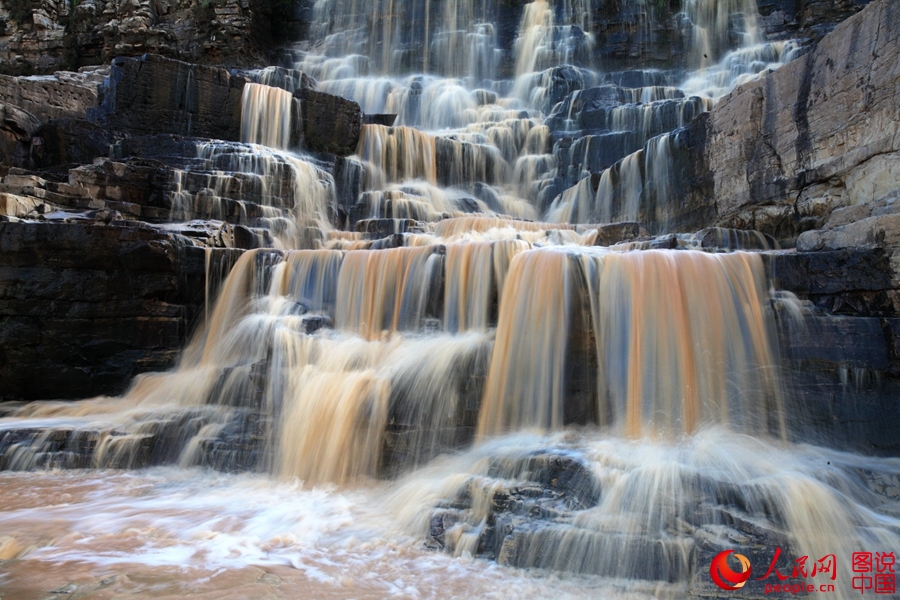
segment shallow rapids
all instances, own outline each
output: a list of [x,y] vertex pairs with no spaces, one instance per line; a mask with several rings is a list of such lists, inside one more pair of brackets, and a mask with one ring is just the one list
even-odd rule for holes
[[[772,444],[713,428],[679,442],[637,442],[575,430],[546,436],[523,433],[496,439],[391,482],[366,480],[344,487],[306,485],[295,479],[275,479],[253,474],[230,475],[198,469],[159,468],[135,472],[108,471],[0,473],[0,586],[4,598],[35,598],[60,589],[84,598],[130,597],[151,598],[197,597],[436,598],[617,598],[682,598],[697,582],[685,580],[686,572],[653,579],[643,576],[690,563],[700,551],[695,545],[709,538],[740,547],[742,541],[723,520],[691,525],[699,490],[731,488],[741,495],[742,509],[726,505],[724,509],[751,521],[794,557],[836,554],[838,561],[837,597],[849,597],[849,554],[856,550],[883,551],[900,545],[900,507],[896,486],[900,478],[900,460],[869,459],[814,447]],[[596,481],[595,506],[575,510],[529,543],[541,542],[539,566],[567,572],[585,561],[612,562],[619,576],[579,575],[517,569],[471,558],[481,528],[503,489],[526,485],[516,462],[541,451],[567,455],[581,460]],[[429,533],[433,504],[468,489],[474,501],[446,536],[449,554],[428,551],[421,542]],[[669,550],[660,555],[609,554],[621,540],[655,539]],[[871,477],[873,473],[894,485],[892,501]],[[698,569],[694,579],[705,577],[707,569]]]
[[[157,469],[139,472],[3,473],[0,478],[4,492],[0,505],[0,584],[4,599],[26,600],[64,593],[83,598],[133,597],[138,598],[355,598],[545,598],[552,594],[562,598],[580,598],[597,583],[586,579],[565,580],[541,577],[478,561],[463,561],[425,549],[420,541],[394,523],[382,502],[386,486],[375,484],[361,489],[305,488],[298,482],[282,482],[255,475],[228,475],[197,470]],[[611,582],[608,589],[613,598],[649,598],[647,593],[629,592]]]

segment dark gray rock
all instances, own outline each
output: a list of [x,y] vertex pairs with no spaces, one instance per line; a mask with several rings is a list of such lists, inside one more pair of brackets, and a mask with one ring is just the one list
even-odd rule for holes
[[49,120],[37,133],[41,143],[33,148],[34,161],[38,167],[43,168],[72,163],[89,164],[98,158],[107,157],[110,152],[110,146],[124,138],[125,134],[114,131],[107,127],[83,119],[65,118]]
[[28,112],[8,104],[0,104],[0,164],[6,167],[13,166],[28,166],[32,161],[32,137],[40,126],[40,121]]
[[303,133],[304,143],[309,150],[344,156],[355,154],[362,126],[362,113],[358,104],[346,99],[307,88],[302,88],[294,96],[302,100]]
[[242,88],[247,81],[244,77],[232,75],[225,69],[192,64],[166,58],[156,55],[148,54],[138,58],[118,58],[112,63],[107,94],[98,119],[111,127],[155,134],[168,133],[236,141],[240,140]]
[[772,237],[753,230],[739,230],[714,227],[702,230],[695,235],[702,248],[709,248],[733,250],[769,250],[778,248],[777,242]]
[[[396,114],[365,114],[363,117],[364,124],[380,125],[389,127],[393,126],[396,120],[397,116]],[[475,92],[483,92],[483,90],[479,90]]]
[[854,369],[866,369],[872,371],[886,371],[889,366],[889,350],[880,319],[873,318],[828,316],[816,318],[808,318],[800,325],[787,324],[788,331],[784,334],[784,345],[785,357],[789,360],[810,363],[824,363]]
[[175,361],[204,302],[204,249],[184,245],[176,237],[144,227],[67,223],[0,223],[0,379],[0,397],[7,399],[76,398],[121,392],[136,373],[169,368]]
[[767,272],[777,289],[787,290],[811,301],[820,308],[834,313],[864,316],[895,316],[897,309],[894,300],[894,271],[889,256],[881,249],[870,249],[802,253],[787,251],[766,253],[762,255]]
[[435,147],[437,178],[438,183],[445,186],[465,184],[480,182],[491,184],[502,182],[508,174],[509,166],[496,148],[484,145],[469,143],[450,137],[443,137],[437,136],[435,140]]
[[596,245],[603,246],[609,246],[621,243],[650,237],[650,233],[645,226],[639,223],[627,222],[622,223],[602,224],[597,226],[598,234]]
[[576,129],[607,129],[607,115],[609,111],[621,105],[631,101],[631,97],[621,88],[615,85],[604,85],[579,91],[566,97],[564,101],[553,109],[547,123],[551,130],[563,130],[565,118],[569,115],[575,115]]

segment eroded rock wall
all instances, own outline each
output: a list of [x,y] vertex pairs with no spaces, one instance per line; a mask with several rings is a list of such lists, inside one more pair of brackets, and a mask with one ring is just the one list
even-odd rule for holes
[[[890,213],[900,182],[900,65],[900,4],[886,0],[878,0],[846,21],[791,62],[742,85],[719,100],[709,113],[695,107],[690,118],[680,115],[687,124],[669,137],[668,142],[631,140],[629,148],[619,149],[624,134],[597,129],[609,126],[603,118],[609,109],[602,92],[616,93],[615,85],[593,88],[568,97],[555,108],[547,122],[552,131],[562,130],[556,149],[563,179],[566,169],[580,175],[582,167],[598,174],[622,153],[643,147],[644,158],[639,158],[644,189],[661,189],[665,194],[643,195],[637,218],[656,231],[694,231],[711,225],[760,231],[791,247],[803,231],[833,227],[866,217],[876,208],[848,210],[853,207],[877,207],[876,214]],[[614,215],[627,191],[614,177],[615,196],[611,204]],[[573,114],[574,134],[560,127],[560,115]],[[848,208],[839,221],[829,222],[834,210]],[[685,100],[667,100],[678,114]],[[661,124],[661,131],[673,130],[675,123]],[[657,173],[654,168],[665,160],[672,161]],[[577,97],[581,101],[570,112],[569,103]],[[564,183],[568,188],[578,181],[570,177]],[[662,148],[667,150],[668,160],[657,153]]]
[[50,223],[0,222],[0,253],[4,257],[0,269],[0,397],[6,399],[75,398],[122,392],[135,374],[172,367],[204,302],[204,250],[180,243],[178,237],[140,226],[90,222]]
[[725,227],[759,230],[791,245],[801,232],[824,227],[835,209],[882,203],[894,194],[900,184],[900,66],[900,4],[879,0],[835,29],[806,54],[772,73],[739,87],[721,100],[711,112],[700,116],[679,132],[675,168],[671,171],[672,201],[667,214],[677,230],[694,230],[712,222]]
[[106,64],[114,57],[155,53],[178,59],[209,64],[229,64],[233,66],[265,66],[267,55],[276,43],[287,41],[297,22],[291,2],[278,2],[270,0],[131,0],[123,2],[111,0],[87,0],[73,3],[51,0],[3,0],[0,4],[0,72],[14,74],[38,74],[90,65]]

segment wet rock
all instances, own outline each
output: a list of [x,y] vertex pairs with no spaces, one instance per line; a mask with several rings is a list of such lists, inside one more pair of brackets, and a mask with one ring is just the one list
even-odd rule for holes
[[555,107],[551,113],[547,123],[551,130],[565,130],[568,115],[574,115],[575,129],[604,129],[607,125],[607,114],[613,109],[631,100],[630,96],[625,93],[623,89],[615,85],[604,85],[580,91],[565,98],[563,102]]
[[492,461],[487,476],[503,479],[508,478],[522,479],[537,484],[531,487],[532,493],[528,493],[529,487],[517,487],[513,494],[537,497],[545,497],[545,489],[554,496],[562,500],[569,510],[590,508],[595,505],[599,497],[599,487],[592,473],[577,457],[560,454],[550,454],[544,453],[535,455],[523,460],[505,461],[496,459]]
[[640,223],[623,222],[623,223],[604,224],[597,227],[598,235],[596,245],[603,246],[609,246],[624,242],[650,237],[650,232]]
[[[545,452],[526,457],[492,458],[486,479],[470,479],[454,499],[448,499],[433,515],[427,544],[431,547],[453,550],[461,528],[478,537],[474,550],[479,555],[513,566],[534,566],[557,567],[533,562],[539,559],[536,553],[527,550],[536,540],[546,529],[559,527],[558,522],[569,522],[574,512],[594,506],[599,498],[599,487],[591,472],[576,456],[563,453]],[[470,524],[485,516],[469,514],[475,504],[488,510],[484,523],[476,527]],[[577,572],[595,572],[576,568],[565,569]]]
[[229,247],[244,249],[251,249],[270,246],[272,244],[267,244],[265,239],[259,234],[242,225],[235,225],[229,228],[231,235],[231,242]]
[[340,97],[310,89],[304,88],[294,94],[302,101],[303,131],[304,143],[310,150],[345,156],[354,154],[359,140],[363,118],[359,105],[354,102]]
[[[104,126],[136,134],[169,134],[210,138],[228,141],[239,141],[241,134],[241,113],[243,86],[250,81],[245,75],[231,73],[225,69],[187,63],[149,54],[138,58],[123,58],[113,61],[107,94],[102,105],[90,115]],[[344,156],[355,152],[362,124],[362,114],[357,103],[306,87],[296,90],[297,99],[302,103],[302,121],[292,124],[297,129],[292,137],[311,150]]]
[[783,396],[786,420],[792,439],[870,454],[895,455],[900,449],[895,433],[900,424],[900,386],[894,378],[896,356],[890,320],[867,317],[822,315],[808,316],[798,323],[789,317],[779,319],[778,333],[781,355],[785,365],[784,385],[786,392]]
[[895,456],[900,452],[896,431],[900,424],[900,384],[885,373],[862,368],[842,367],[827,363],[793,363],[785,379],[786,393],[784,397],[787,422],[793,440],[820,445],[826,445],[848,451],[872,455]]
[[[292,68],[287,68],[279,66],[269,67],[262,70],[240,71],[239,73],[248,79],[260,84],[280,88],[293,93],[299,90],[307,88],[315,90],[318,87],[316,81],[311,77],[302,71]],[[233,70],[232,74],[236,74]]]
[[780,252],[764,253],[762,257],[768,274],[778,288],[798,294],[801,298],[810,300],[815,306],[833,313],[863,316],[891,317],[898,314],[897,288],[894,261],[891,256],[880,249],[871,249],[810,252]]
[[880,496],[888,500],[895,501],[900,501],[900,476],[896,473],[888,473],[878,472],[867,469],[858,468],[856,470],[865,483],[868,488]]
[[[381,473],[387,476],[394,476],[425,464],[440,454],[453,452],[471,445],[474,436],[490,355],[488,346],[482,346],[479,350],[461,359],[454,368],[455,379],[447,382],[449,388],[455,390],[455,395],[449,402],[444,390],[423,390],[415,386],[406,386],[402,380],[395,381],[389,404],[388,425],[383,438]],[[424,329],[442,326],[431,317],[424,325]],[[426,315],[431,311],[426,307]]]
[[380,125],[389,127],[393,126],[396,120],[397,116],[396,114],[365,114],[363,117],[363,123],[366,124]]
[[688,572],[693,542],[690,538],[670,541],[637,536],[618,535],[561,525],[532,524],[526,527],[518,526],[504,538],[496,561],[500,564],[522,568],[536,567],[575,573],[640,580],[675,582]]
[[641,147],[633,147],[632,136],[630,132],[608,132],[578,137],[572,144],[557,143],[556,148],[558,172],[565,180],[568,187],[576,184],[580,175],[585,171],[592,173],[600,173],[614,164],[625,156]]
[[738,230],[714,227],[702,230],[697,233],[695,237],[699,242],[702,248],[712,248],[732,250],[768,250],[777,248],[778,244],[772,237],[754,230]]
[[[782,551],[777,567],[781,573],[790,575],[794,566],[792,550],[782,537],[770,538],[764,536],[752,536],[731,528],[704,527],[695,534],[696,544],[691,559],[691,578],[688,585],[688,595],[692,598],[722,598],[722,591],[710,578],[710,566],[714,557],[723,551],[730,550],[749,559],[753,571],[751,577],[740,590],[727,592],[729,597],[745,599],[761,599],[766,597],[765,585],[774,581],[758,580],[763,575],[774,557],[775,548],[780,547]],[[777,579],[773,573],[772,580]],[[738,565],[735,561],[733,568]]]
[[590,80],[589,73],[568,65],[551,68],[542,75],[542,82],[545,92],[541,109],[545,112],[549,112],[554,106],[576,90],[581,90],[585,87],[586,79]]
[[[776,547],[782,548],[781,571],[790,573],[793,558],[790,540],[785,528],[785,516],[749,483],[744,485],[720,481],[701,472],[685,472],[678,486],[677,509],[660,525],[645,523],[643,514],[639,524],[629,525],[629,515],[620,513],[612,524],[602,518],[602,491],[590,468],[575,453],[560,449],[550,449],[527,456],[491,457],[485,477],[472,477],[452,496],[439,503],[432,514],[426,547],[459,554],[467,552],[516,568],[535,568],[637,580],[687,584],[690,597],[719,597],[708,572],[711,561],[719,552],[730,549],[748,557],[755,570],[770,563]],[[765,582],[755,581],[735,596],[742,598],[763,598]]]
[[668,234],[670,235],[659,236],[651,240],[648,245],[648,249],[668,250],[677,249],[679,246],[679,240],[675,234]]
[[365,170],[363,163],[355,159],[342,157],[337,160],[334,170],[335,190],[339,206],[344,212],[345,218],[364,190]]
[[440,511],[433,514],[430,519],[429,526],[429,534],[425,545],[431,549],[442,550],[445,546],[445,533],[459,522],[459,514],[455,511]]
[[174,362],[203,303],[204,277],[204,249],[187,246],[168,234],[141,227],[70,223],[0,223],[0,348],[0,397],[5,399],[74,398],[121,392],[135,373],[169,368]]
[[240,76],[233,76],[225,69],[192,64],[166,58],[156,55],[148,54],[138,58],[119,58],[112,62],[108,89],[99,119],[111,127],[155,134],[168,133],[237,141],[240,137],[242,88],[248,80]]
[[621,69],[660,68],[683,65],[686,58],[686,50],[690,43],[690,32],[682,30],[677,16],[680,6],[674,6],[669,2],[650,5],[628,2],[618,3],[598,3],[594,18],[594,33],[597,45],[596,52],[597,58],[610,72]]
[[111,130],[107,127],[83,119],[69,118],[53,119],[43,125],[37,133],[41,144],[33,144],[32,156],[37,167],[43,168],[67,164],[91,164],[95,159],[108,157],[111,147],[126,136],[122,133]]
[[465,142],[451,137],[439,137],[435,137],[435,147],[437,178],[438,183],[445,186],[465,184],[469,184],[478,181],[489,184],[500,183],[508,174],[509,166],[496,148],[484,145]]
[[374,219],[363,219],[356,222],[356,231],[369,234],[374,238],[379,238],[402,233],[423,231],[419,223],[413,220],[407,219]]
[[267,464],[271,464],[271,458],[267,442],[271,427],[269,420],[261,416],[258,410],[241,410],[233,411],[231,417],[225,425],[218,429],[216,436],[212,438],[203,438],[198,441],[201,454],[200,464],[220,471],[233,472],[255,471]]
[[623,71],[608,73],[606,76],[606,80],[615,85],[625,88],[639,88],[655,86],[666,86],[675,84],[671,71],[631,69]]
[[190,462],[228,471],[255,469],[263,459],[266,424],[261,424],[258,411],[241,408],[200,407],[191,409],[173,409],[158,413],[149,412],[142,415],[133,423],[111,428],[92,428],[80,429],[72,426],[5,430],[0,433],[0,469],[7,470],[108,468],[130,469],[172,464],[184,459]]

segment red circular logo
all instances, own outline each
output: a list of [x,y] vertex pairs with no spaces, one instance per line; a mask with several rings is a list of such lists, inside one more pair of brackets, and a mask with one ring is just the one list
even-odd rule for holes
[[710,576],[717,586],[725,590],[733,591],[739,589],[744,586],[751,576],[751,568],[749,559],[740,554],[734,553],[734,557],[737,558],[741,566],[740,571],[735,571],[730,568],[727,561],[728,556],[734,552],[733,550],[726,550],[715,556],[710,565]]

